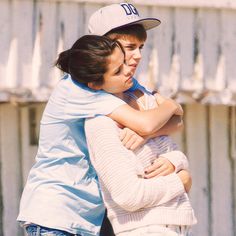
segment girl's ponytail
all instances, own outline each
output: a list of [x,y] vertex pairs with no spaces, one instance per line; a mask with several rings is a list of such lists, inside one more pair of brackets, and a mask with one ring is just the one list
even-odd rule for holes
[[58,58],[55,63],[55,66],[59,68],[61,70],[66,73],[69,73],[69,69],[70,53],[71,49],[64,51],[59,54]]

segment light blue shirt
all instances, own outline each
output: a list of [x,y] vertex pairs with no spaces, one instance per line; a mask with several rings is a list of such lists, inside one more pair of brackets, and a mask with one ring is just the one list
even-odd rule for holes
[[17,220],[23,222],[29,222],[51,228],[59,229],[84,236],[99,235],[100,228],[104,213],[104,208],[95,171],[90,162],[84,131],[84,119],[98,115],[105,115],[110,113],[125,102],[110,94],[100,91],[94,91],[81,84],[77,84],[71,80],[71,77],[67,75],[59,81],[50,98],[44,111],[40,127],[40,131],[39,146],[35,164],[30,171],[26,185],[23,192],[20,207],[20,211]]

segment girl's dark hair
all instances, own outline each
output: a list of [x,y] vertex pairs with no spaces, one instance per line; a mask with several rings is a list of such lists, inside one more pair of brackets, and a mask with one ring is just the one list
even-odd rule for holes
[[64,51],[60,53],[58,58],[55,64],[59,69],[66,73],[69,73],[74,81],[86,84],[89,82],[93,82],[97,85],[103,84],[103,76],[106,72],[109,61],[109,57],[113,52],[116,47],[120,47],[120,48],[124,54],[124,51],[120,43],[107,37],[103,36],[89,35],[85,35],[78,39],[69,50]]
[[112,30],[104,35],[114,40],[117,40],[123,38],[123,39],[130,38],[135,38],[141,41],[145,41],[147,38],[147,33],[144,27],[140,24],[133,24],[135,25],[130,25],[117,28]]

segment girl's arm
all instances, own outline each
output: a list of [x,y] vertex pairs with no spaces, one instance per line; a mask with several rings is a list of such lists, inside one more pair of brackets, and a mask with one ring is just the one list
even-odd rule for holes
[[173,115],[167,122],[166,124],[157,131],[150,135],[144,136],[145,139],[147,139],[164,135],[169,135],[181,130],[182,129],[184,125],[183,123],[182,116],[177,115]]
[[149,135],[154,133],[164,126],[173,115],[182,115],[183,112],[180,106],[174,101],[170,99],[166,99],[165,101],[156,108],[148,110],[143,111],[139,111],[126,104],[121,106],[116,109],[110,114],[108,115],[110,118],[126,127],[128,127],[142,136]]
[[[150,138],[159,136],[164,135],[168,135],[172,134],[177,131],[178,131],[183,128],[183,124],[182,115],[173,115],[164,126],[160,129],[154,134],[149,137]],[[165,98],[158,93],[156,92],[154,92],[153,95],[155,96],[157,105],[159,106],[160,105],[167,99]],[[181,105],[179,103],[178,106],[182,109]]]

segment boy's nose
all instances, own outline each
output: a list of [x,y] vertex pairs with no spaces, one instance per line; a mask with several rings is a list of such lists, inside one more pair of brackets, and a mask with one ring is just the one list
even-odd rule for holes
[[142,56],[141,51],[138,47],[135,51],[134,56],[135,59],[139,59],[140,60]]

